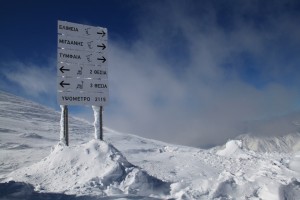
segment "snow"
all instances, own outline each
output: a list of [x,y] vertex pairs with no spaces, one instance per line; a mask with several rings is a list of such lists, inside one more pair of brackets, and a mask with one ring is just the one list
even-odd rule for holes
[[260,137],[247,134],[243,135],[241,135],[235,139],[240,140],[241,140],[243,144],[242,144],[244,148],[258,152],[280,152],[284,153],[300,151],[300,133],[297,132],[293,134],[288,134],[283,136],[271,137]]
[[276,139],[264,140],[255,140],[255,144],[266,145],[267,149],[250,149],[248,143],[243,138],[228,141],[224,146],[206,150],[196,148],[170,144],[123,133],[104,127],[104,142],[94,138],[94,125],[69,116],[70,147],[60,142],[60,113],[20,98],[0,91],[0,199],[97,199],[101,198],[108,199],[249,199],[300,199],[300,155],[299,151],[294,150],[297,143],[282,141],[298,141],[298,135],[290,135],[288,140],[282,139],[274,146]]
[[60,105],[61,111],[60,126],[60,142],[65,143],[66,139],[65,140],[64,129],[64,117],[65,107],[64,105]]
[[19,169],[9,174],[5,181],[15,180],[14,181],[31,183],[37,191],[49,191],[59,193],[83,195],[93,193],[91,194],[101,196],[127,194],[146,196],[152,196],[168,193],[169,188],[169,184],[149,175],[144,171],[128,162],[124,156],[112,145],[100,140],[92,140],[87,143],[74,147],[68,147],[61,143],[57,144],[49,156],[34,164],[29,167]]
[[100,112],[100,107],[98,106],[92,106],[92,107],[94,114],[94,121],[95,135],[95,139],[100,139],[100,118],[99,120]]
[[300,151],[298,152],[296,152],[291,159],[291,161],[289,163],[289,168],[292,170],[296,171],[300,173]]
[[226,143],[226,147],[224,149],[217,151],[217,155],[228,157],[237,158],[249,158],[251,157],[247,155],[246,151],[243,151],[242,146],[242,141],[238,140],[231,140]]

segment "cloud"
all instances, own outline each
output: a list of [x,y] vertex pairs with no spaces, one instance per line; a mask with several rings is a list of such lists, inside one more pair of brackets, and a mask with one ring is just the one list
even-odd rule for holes
[[[212,145],[222,144],[227,140],[241,134],[245,129],[242,125],[249,121],[267,119],[292,112],[299,108],[299,93],[297,87],[300,83],[298,66],[300,62],[298,53],[300,46],[298,19],[300,15],[293,10],[293,0],[286,4],[279,1],[265,4],[260,1],[229,1],[224,4],[217,1],[161,1],[140,3],[140,13],[135,22],[137,27],[138,33],[127,41],[126,32],[116,40],[109,39],[109,76],[110,104],[105,108],[104,123],[110,128],[172,143],[205,147]],[[5,78],[22,89],[21,93],[31,96],[36,100],[43,103],[51,101],[56,106],[56,72],[55,62],[50,62],[46,65],[30,64],[18,62],[2,63],[2,72]],[[85,117],[92,116],[91,109],[76,109],[77,114]],[[268,133],[273,131],[277,127],[269,127]]]
[[11,62],[1,63],[1,72],[6,80],[9,82],[10,90],[14,91],[19,95],[29,97],[34,100],[40,103],[54,105],[56,100],[55,96],[56,94],[56,71],[55,64],[51,64],[42,66],[35,64],[29,64],[23,63],[19,61],[13,61]]
[[[289,79],[297,82],[298,76],[293,73],[296,65],[292,62],[300,63],[297,55],[284,58],[285,54],[279,51],[296,51],[283,44],[295,42],[299,45],[299,40],[295,33],[296,21],[290,20],[288,26],[284,23],[293,16],[286,17],[286,11],[281,15],[262,16],[257,6],[244,5],[241,12],[232,5],[233,17],[220,25],[220,14],[223,8],[210,3],[203,8],[203,13],[197,15],[191,4],[173,3],[147,6],[149,14],[144,19],[140,19],[140,39],[130,45],[125,45],[115,42],[110,42],[111,52],[110,70],[111,94],[112,105],[108,109],[108,117],[107,122],[110,127],[148,137],[176,143],[198,146],[206,146],[212,144],[220,144],[242,132],[239,125],[247,121],[268,118],[294,111],[299,95],[295,86],[289,83],[284,75],[290,75]],[[263,22],[258,21],[255,17],[255,12],[263,17]],[[242,15],[249,14],[248,18]],[[282,31],[283,27],[288,30]],[[280,76],[279,70],[283,71]]]

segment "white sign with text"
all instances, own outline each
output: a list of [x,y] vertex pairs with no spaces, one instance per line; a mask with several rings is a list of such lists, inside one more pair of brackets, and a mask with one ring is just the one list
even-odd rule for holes
[[107,29],[105,28],[86,25],[62,21],[58,21],[57,56],[57,99],[60,105],[89,105],[102,106],[106,104],[108,100],[108,81],[107,68],[108,64],[107,57]]

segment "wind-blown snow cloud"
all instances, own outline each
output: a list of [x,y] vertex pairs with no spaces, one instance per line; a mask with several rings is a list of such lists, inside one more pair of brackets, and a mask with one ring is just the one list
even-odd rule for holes
[[[261,6],[244,5],[240,7],[232,5],[233,17],[230,12],[218,17],[225,8],[217,7],[213,4],[203,5],[203,14],[194,16],[197,11],[193,10],[191,5],[182,3],[178,4],[172,2],[171,4],[149,7],[152,19],[145,17],[145,21],[141,20],[141,39],[130,46],[123,46],[117,43],[111,43],[111,53],[110,70],[112,105],[109,109],[107,123],[111,126],[123,131],[132,132],[147,137],[178,143],[199,146],[222,143],[229,138],[243,133],[244,129],[239,125],[246,121],[266,118],[287,113],[293,111],[299,99],[299,94],[295,85],[298,81],[298,76],[294,74],[299,61],[296,55],[289,55],[296,51],[289,46],[299,44],[297,21],[285,16],[287,13],[264,16],[262,22],[255,18],[255,12],[260,12]],[[227,15],[228,19],[225,26],[218,22]],[[272,9],[281,11],[279,5],[275,5]],[[247,14],[251,15],[249,19],[242,16]],[[293,52],[279,52],[283,50]]]
[[19,61],[15,61],[13,62],[1,63],[1,73],[3,74],[4,78],[8,80],[9,84],[11,85],[10,89],[14,91],[15,89],[17,94],[31,97],[35,100],[41,103],[45,103],[45,101],[52,106],[55,105],[56,97],[55,99],[56,91],[56,75],[55,63],[43,66],[39,66],[35,64],[29,64],[23,63]]
[[[140,16],[136,18],[137,31],[136,36],[127,41],[126,30],[123,35],[109,40],[109,62],[110,104],[105,108],[104,125],[123,132],[129,132],[146,137],[176,143],[203,147],[223,143],[239,134],[244,133],[245,129],[241,124],[253,120],[264,119],[296,111],[299,107],[299,91],[297,87],[300,83],[299,73],[300,31],[299,20],[300,16],[294,5],[295,1],[273,1],[269,3],[262,2],[258,1],[228,1],[224,3],[217,1],[170,1],[140,2]],[[21,63],[8,63],[17,69],[10,71],[4,69],[5,78],[21,87],[27,95],[38,97],[50,96],[55,101],[56,77],[55,72],[56,68],[55,64],[43,67]]]

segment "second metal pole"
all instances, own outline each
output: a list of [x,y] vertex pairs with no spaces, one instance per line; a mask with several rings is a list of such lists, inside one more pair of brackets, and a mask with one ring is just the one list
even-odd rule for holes
[[65,105],[64,108],[64,114],[63,112],[64,120],[64,134],[65,142],[66,146],[69,146],[69,140],[68,125],[68,106]]
[[99,113],[100,117],[99,115],[100,125],[100,140],[103,140],[103,119],[102,118],[103,106],[100,106],[100,112]]

